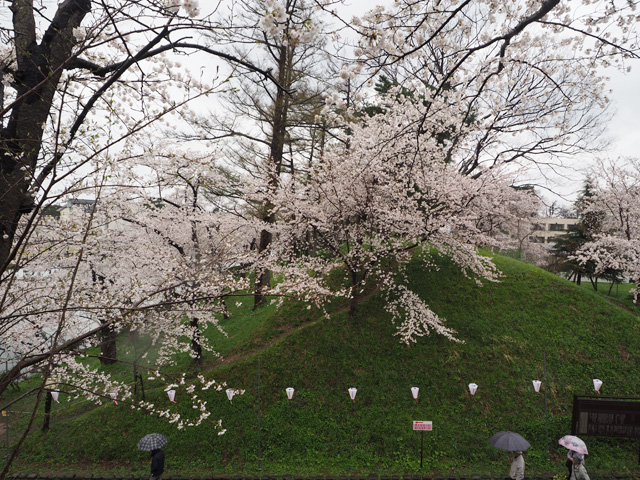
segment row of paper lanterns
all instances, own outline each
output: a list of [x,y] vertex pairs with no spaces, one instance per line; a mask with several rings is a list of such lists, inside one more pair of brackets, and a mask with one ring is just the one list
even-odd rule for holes
[[[595,391],[599,394],[603,383],[600,379],[593,379],[593,384]],[[355,404],[355,399],[357,392],[357,388],[353,387],[347,389],[351,399]],[[475,395],[475,394],[479,386],[475,383],[471,383],[467,386],[471,395]],[[539,393],[542,382],[539,380],[533,380],[532,382],[535,393]],[[419,387],[411,387],[411,391],[413,398],[417,401],[419,393]],[[291,386],[285,389],[288,399],[291,400],[295,391]],[[234,392],[231,388],[227,390],[227,395],[230,401],[232,400]]]
[[[603,384],[603,381],[599,379],[592,379],[593,383],[594,389],[600,395],[600,390]],[[532,384],[535,392],[539,393],[542,382],[539,380],[532,380]],[[475,383],[470,383],[468,386],[471,395],[475,395],[475,394],[479,386]],[[413,396],[417,399],[417,394]],[[417,388],[413,386],[412,390],[413,392],[413,388]]]
[[[593,379],[593,384],[595,391],[599,394],[603,383],[600,379]],[[226,389],[226,396],[231,403],[233,398],[238,391],[235,389]],[[348,393],[354,404],[358,388],[352,387],[348,389]],[[474,396],[479,386],[475,383],[470,383],[468,386],[469,391],[472,396]],[[532,380],[532,384],[535,392],[539,393],[542,382],[539,380]],[[293,387],[287,387],[285,392],[289,400],[292,400],[295,390]],[[168,398],[171,402],[176,403],[175,399],[176,391],[172,389],[167,391]],[[419,392],[419,387],[411,387],[411,392],[413,397],[417,403]],[[59,391],[53,390],[49,393],[51,393],[53,399],[58,402]],[[109,393],[110,397],[117,406],[117,394],[113,392]]]
[[[595,391],[599,394],[603,383],[600,379],[593,379],[593,384]],[[357,388],[353,387],[348,388],[348,393],[352,401],[354,404],[357,392]],[[411,395],[417,403],[420,387],[411,387]],[[535,393],[539,393],[542,383],[540,380],[533,380],[532,383]],[[472,396],[474,396],[479,386],[475,383],[470,383],[468,386],[469,391]],[[293,397],[295,390],[293,387],[289,387],[284,390],[288,398],[290,401]],[[226,393],[230,403],[238,390],[232,389],[227,389]],[[169,400],[175,403],[175,390],[168,390],[167,393],[169,397]]]

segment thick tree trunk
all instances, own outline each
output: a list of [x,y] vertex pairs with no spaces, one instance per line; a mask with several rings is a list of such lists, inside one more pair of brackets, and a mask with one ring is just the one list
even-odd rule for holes
[[[278,188],[279,180],[283,164],[285,140],[288,126],[287,119],[290,106],[290,95],[282,89],[278,89],[274,104],[274,110],[272,122],[272,132],[270,142],[269,171],[269,187],[274,190]],[[292,73],[293,50],[283,46],[279,48],[278,67],[278,83],[286,89],[290,88],[292,84]],[[271,279],[271,271],[262,268],[255,271],[254,310],[266,302],[265,290],[269,287]],[[258,253],[261,254],[267,250],[272,240],[272,233],[264,228],[260,234]],[[271,204],[266,200],[264,207],[265,215],[263,219],[268,225],[274,223],[275,219],[271,211]]]
[[229,312],[226,304],[226,300],[225,297],[221,297],[220,300],[220,304],[222,312],[223,318],[225,320],[229,318]]
[[47,391],[44,406],[44,420],[42,430],[44,432],[48,431],[50,424],[50,416],[52,404],[52,397],[51,392]]
[[200,364],[202,363],[202,349],[200,341],[200,333],[198,321],[198,318],[192,317],[190,320],[190,325],[192,328],[191,346],[192,352],[192,356],[195,363]]
[[117,359],[117,348],[116,333],[112,325],[108,325],[101,333],[101,354],[99,358],[102,365],[108,365],[116,363]]
[[356,316],[357,309],[359,302],[359,296],[358,291],[355,287],[352,291],[352,294],[350,299],[349,308],[349,316],[351,320],[355,319],[355,314]]
[[[266,299],[265,290],[270,286],[271,276],[270,270],[263,268],[258,268],[255,273],[254,298],[254,304],[253,308],[254,310],[259,306],[265,303]],[[258,252],[262,253],[266,251],[271,243],[272,239],[272,234],[266,230],[261,230],[258,248]]]
[[352,287],[350,300],[349,307],[349,315],[350,319],[354,320],[360,300],[360,290],[364,281],[365,274],[361,274],[357,271],[351,270],[350,273],[350,279]]
[[43,133],[61,75],[72,58],[72,50],[75,43],[73,31],[91,10],[91,0],[66,0],[60,4],[52,21],[39,44],[37,44],[33,0],[14,0],[10,7],[13,14],[13,29],[15,33],[15,46],[17,69],[14,76],[17,100],[12,108],[6,128],[0,133],[0,197],[2,201],[0,212],[0,272],[5,271],[12,259],[11,247],[15,237],[19,220],[22,215],[31,211],[34,205],[30,190],[37,171],[36,167],[41,149]]

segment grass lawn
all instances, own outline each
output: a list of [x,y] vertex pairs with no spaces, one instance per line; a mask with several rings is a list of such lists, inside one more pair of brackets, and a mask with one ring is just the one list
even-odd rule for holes
[[[582,288],[525,263],[499,256],[494,259],[505,275],[498,283],[485,282],[482,287],[460,274],[448,259],[431,257],[436,268],[427,269],[418,257],[409,267],[406,278],[413,289],[456,331],[460,342],[452,342],[433,333],[408,346],[398,342],[381,294],[371,294],[362,304],[355,320],[349,319],[341,304],[336,304],[329,319],[301,304],[290,303],[278,310],[273,304],[253,312],[249,296],[229,303],[232,316],[220,322],[229,336],[214,330],[205,332],[225,359],[209,356],[199,369],[183,354],[167,372],[165,380],[144,378],[147,400],[168,406],[187,418],[193,417],[179,387],[175,404],[168,404],[163,388],[170,379],[185,371],[192,380],[198,373],[225,386],[201,392],[213,416],[199,427],[182,429],[134,409],[124,402],[117,406],[108,401],[98,406],[65,395],[54,408],[51,430],[44,434],[37,427],[28,438],[12,472],[99,473],[143,475],[148,471],[147,456],[134,448],[139,438],[153,430],[168,435],[166,475],[327,475],[372,474],[507,475],[509,466],[505,452],[492,448],[487,439],[499,430],[519,431],[533,446],[526,452],[527,474],[564,474],[566,451],[556,440],[570,431],[573,396],[593,394],[592,378],[604,380],[602,395],[635,396],[639,391],[640,323],[636,314],[585,284]],[[587,437],[590,453],[586,463],[592,477],[638,471],[637,440],[605,437]],[[414,420],[432,420],[434,430],[424,434],[423,468],[419,466],[421,434],[411,429]],[[123,359],[141,349],[124,334],[119,345]],[[108,368],[111,374],[131,379],[131,365],[123,364]],[[15,412],[11,425],[13,440],[28,417]],[[229,402],[224,392],[226,386],[245,390]],[[15,406],[15,410],[29,412],[31,398]],[[531,381],[543,380],[541,393],[534,393]],[[471,396],[466,385],[478,383],[477,395]],[[410,388],[420,387],[418,402],[412,398]],[[296,388],[292,401],[286,398],[286,387]],[[358,389],[354,403],[348,396],[350,386]],[[225,434],[214,427],[221,418]]]

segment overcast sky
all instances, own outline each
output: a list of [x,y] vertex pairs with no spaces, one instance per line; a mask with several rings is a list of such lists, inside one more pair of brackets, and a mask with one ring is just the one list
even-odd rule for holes
[[610,84],[612,91],[612,97],[614,102],[612,106],[616,112],[614,117],[609,127],[609,133],[614,139],[611,153],[624,156],[637,156],[640,151],[640,134],[639,130],[640,124],[640,62],[636,62],[636,66],[632,66],[632,72],[624,75],[616,73],[612,78]]

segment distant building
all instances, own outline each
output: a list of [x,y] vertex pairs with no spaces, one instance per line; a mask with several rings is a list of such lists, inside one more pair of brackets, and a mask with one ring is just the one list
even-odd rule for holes
[[90,199],[77,199],[74,198],[67,200],[63,207],[60,208],[58,216],[63,220],[70,220],[75,217],[76,218],[79,216],[78,213],[90,213],[96,200]]
[[578,225],[581,220],[577,218],[538,218],[534,220],[533,229],[529,237],[529,242],[544,244],[550,248],[553,246],[554,238],[567,233]]
[[[46,210],[43,214],[53,216],[63,222],[76,223],[80,225],[85,224],[93,210],[96,203],[95,199],[81,199],[74,198],[67,200],[63,205],[53,205]],[[110,218],[106,219],[103,215],[102,217],[93,221],[91,229],[124,231],[132,228],[131,223],[121,218]],[[100,206],[95,206],[97,211]]]

